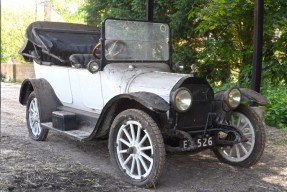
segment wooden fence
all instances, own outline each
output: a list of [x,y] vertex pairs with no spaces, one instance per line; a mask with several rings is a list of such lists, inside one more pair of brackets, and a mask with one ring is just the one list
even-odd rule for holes
[[33,64],[11,64],[1,63],[1,76],[6,78],[6,80],[11,81],[15,81],[22,82],[24,79],[29,78],[34,78],[35,76]]

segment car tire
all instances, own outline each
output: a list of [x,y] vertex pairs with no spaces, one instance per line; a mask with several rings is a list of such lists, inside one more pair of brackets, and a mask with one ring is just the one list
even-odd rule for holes
[[40,124],[40,112],[38,104],[37,99],[35,92],[33,92],[29,95],[26,108],[26,119],[29,135],[33,140],[40,141],[44,141],[47,137],[49,129],[43,128]]
[[253,111],[250,107],[241,105],[231,113],[230,119],[228,120],[229,124],[234,126],[240,129],[245,136],[247,137],[248,141],[246,142],[235,144],[230,147],[222,147],[214,149],[214,153],[219,160],[225,163],[235,166],[245,167],[249,167],[256,164],[259,160],[263,153],[265,146],[265,128],[261,120],[254,110]]
[[118,114],[112,124],[109,136],[109,149],[111,160],[125,180],[133,185],[140,187],[149,188],[156,185],[163,171],[165,162],[165,150],[162,136],[157,124],[148,114],[140,110],[134,109],[128,109]]

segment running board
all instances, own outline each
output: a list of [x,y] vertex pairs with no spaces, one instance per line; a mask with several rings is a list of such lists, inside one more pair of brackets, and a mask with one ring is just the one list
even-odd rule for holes
[[56,131],[63,135],[66,135],[72,138],[72,139],[76,139],[77,140],[82,141],[89,137],[91,133],[91,132],[80,130],[74,130],[64,131],[57,129],[53,127],[52,122],[47,122],[45,123],[41,123],[41,127],[42,125],[44,129],[45,128]]

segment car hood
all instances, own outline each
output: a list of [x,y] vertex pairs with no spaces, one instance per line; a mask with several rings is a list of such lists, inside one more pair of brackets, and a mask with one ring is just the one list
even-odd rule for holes
[[170,93],[175,84],[181,79],[188,75],[181,74],[171,73],[168,65],[160,63],[146,63],[136,64],[119,63],[115,64],[110,64],[105,67],[104,73],[107,77],[114,85],[119,90],[120,94],[126,93],[139,92],[150,92],[160,96],[165,100],[169,102]]

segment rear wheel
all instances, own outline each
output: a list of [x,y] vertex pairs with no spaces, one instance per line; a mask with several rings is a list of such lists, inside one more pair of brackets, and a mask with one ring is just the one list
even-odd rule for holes
[[29,95],[26,108],[26,118],[29,135],[33,140],[40,141],[44,141],[46,138],[48,134],[48,129],[42,128],[40,124],[40,116],[37,98],[35,93],[33,92]]
[[258,116],[252,109],[246,106],[240,106],[235,110],[233,111],[229,119],[227,119],[227,123],[241,130],[243,134],[248,140],[247,142],[238,143],[231,146],[222,147],[214,150],[214,152],[218,159],[223,162],[229,164],[236,166],[249,167],[257,163],[262,155],[265,147],[265,129],[261,119]]
[[140,187],[144,187],[148,188],[155,185],[161,176],[164,167],[165,159],[165,150],[162,136],[158,127],[154,120],[147,114],[140,110],[130,109],[120,113],[113,122],[110,133],[109,142],[109,148],[111,159],[127,182]]

